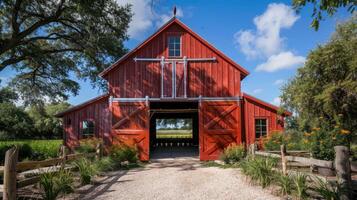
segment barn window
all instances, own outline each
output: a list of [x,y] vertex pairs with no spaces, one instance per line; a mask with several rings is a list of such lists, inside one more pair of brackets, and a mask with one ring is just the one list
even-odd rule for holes
[[84,120],[82,123],[82,131],[81,129],[82,137],[85,138],[94,136],[95,132],[95,129],[94,122],[90,120]]
[[169,57],[180,57],[181,55],[181,37],[178,35],[173,35],[168,37],[168,43]]
[[256,138],[259,138],[266,135],[267,133],[267,119],[255,119],[255,134]]

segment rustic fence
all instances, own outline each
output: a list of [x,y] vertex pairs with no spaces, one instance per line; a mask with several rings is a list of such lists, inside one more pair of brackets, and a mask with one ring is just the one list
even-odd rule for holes
[[[263,151],[255,151],[255,146],[254,144],[249,147],[249,151],[252,156],[258,155],[267,157],[280,158],[281,160],[282,173],[287,175],[287,167],[290,161],[290,167],[295,165],[291,163],[299,163],[303,166],[307,166],[311,168],[318,167],[336,172],[335,173],[338,181],[344,189],[351,192],[353,188],[351,177],[352,172],[356,172],[357,167],[357,163],[354,163],[349,160],[350,153],[348,148],[344,146],[334,146],[335,153],[335,157],[334,161],[328,161],[311,158],[310,156],[306,157],[296,156],[299,155],[304,155],[302,154],[308,155],[308,152],[300,151],[286,151],[285,145],[281,145],[281,151],[273,151],[269,152]],[[350,199],[346,197],[342,199]]]
[[103,146],[100,144],[98,144],[94,153],[88,153],[66,154],[66,147],[61,145],[60,152],[60,156],[57,158],[48,159],[40,161],[30,161],[18,162],[18,155],[19,149],[15,146],[8,150],[5,155],[5,161],[4,166],[0,166],[0,174],[3,174],[3,180],[2,191],[4,200],[15,200],[17,195],[17,190],[20,188],[35,184],[40,181],[40,174],[52,172],[57,171],[66,167],[67,162],[76,160],[80,158],[87,157],[94,157],[99,160],[103,154]]

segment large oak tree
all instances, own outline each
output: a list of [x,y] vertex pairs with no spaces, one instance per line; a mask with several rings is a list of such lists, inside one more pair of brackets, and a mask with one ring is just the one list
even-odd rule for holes
[[102,82],[97,75],[111,63],[126,53],[127,50],[122,43],[128,38],[127,33],[128,25],[132,16],[130,5],[122,6],[118,5],[115,0],[1,0],[0,5],[0,72],[6,68],[12,68],[17,74],[10,84],[20,95],[26,103],[35,103],[46,97],[52,100],[66,99],[71,94],[77,95],[80,85],[72,78],[89,79],[95,85]]

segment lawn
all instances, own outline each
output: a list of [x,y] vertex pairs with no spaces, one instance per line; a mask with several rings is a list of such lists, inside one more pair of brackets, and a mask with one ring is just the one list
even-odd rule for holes
[[5,156],[5,153],[11,146],[16,145],[20,146],[19,156],[19,160],[41,160],[49,158],[57,157],[58,152],[61,144],[64,141],[60,140],[12,140],[14,141],[8,140],[10,141],[0,141],[0,161],[2,164]]
[[167,138],[191,138],[193,137],[192,130],[162,130],[158,129],[160,130],[156,130],[156,138],[160,139]]

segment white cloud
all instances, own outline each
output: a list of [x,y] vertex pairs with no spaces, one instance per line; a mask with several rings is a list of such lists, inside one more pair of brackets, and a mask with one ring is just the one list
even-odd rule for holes
[[291,28],[294,24],[299,18],[291,7],[284,4],[271,3],[263,14],[255,17],[254,19],[254,23],[256,27],[256,31],[248,30],[242,30],[237,32],[234,36],[235,42],[240,48],[243,53],[250,58],[253,58],[259,56],[268,57],[279,52],[283,50],[284,46],[284,39],[280,35],[281,29],[286,29]]
[[263,90],[259,88],[254,90],[253,89],[253,94],[258,94],[262,92]]
[[286,82],[285,81],[284,79],[279,79],[275,81],[274,84],[275,85],[280,85]]
[[293,52],[288,51],[286,52],[282,52],[276,55],[274,55],[270,56],[266,62],[261,64],[257,66],[256,70],[259,71],[273,72],[276,71],[283,69],[288,69],[293,68],[304,63],[305,59],[305,58],[301,56],[297,56],[292,53]]
[[[124,5],[131,4],[132,6],[132,11],[133,15],[132,20],[129,25],[128,33],[131,38],[141,39],[145,32],[146,31],[155,26],[160,26],[162,25],[170,19],[171,19],[172,15],[172,11],[166,13],[158,12],[152,6],[152,1],[150,0],[116,0],[116,2],[120,5]],[[177,16],[182,18],[183,14],[183,13],[181,9],[177,9]]]
[[[168,12],[166,14],[162,14],[160,15],[158,21],[157,19],[156,26],[159,27],[160,27],[172,18],[172,11]],[[183,12],[181,8],[177,7],[176,17],[183,17]]]
[[277,98],[274,98],[272,103],[277,106],[280,106],[281,102],[281,98],[279,97],[275,97]]

